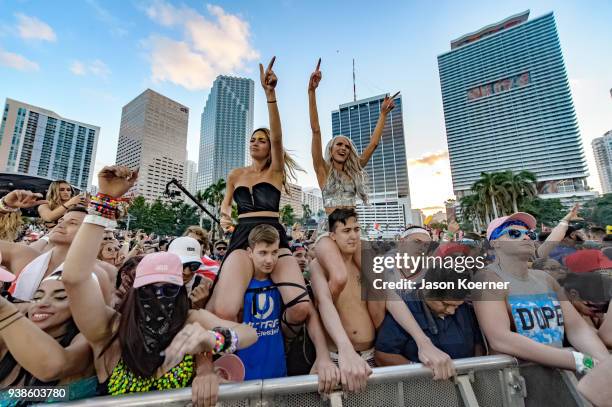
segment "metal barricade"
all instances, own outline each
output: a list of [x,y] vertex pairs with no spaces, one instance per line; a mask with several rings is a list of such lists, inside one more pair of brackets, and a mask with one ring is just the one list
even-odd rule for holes
[[[341,397],[339,393],[332,394],[331,399],[323,400],[317,392],[318,383],[315,375],[290,377],[220,385],[219,406],[286,406],[290,407],[331,406],[401,406],[416,405],[425,407],[430,406],[451,406],[462,407],[487,406],[523,407],[525,390],[516,359],[505,355],[490,356],[461,359],[454,361],[458,376],[457,381],[433,381],[431,370],[420,364],[375,368],[368,381],[368,386],[365,392]],[[115,406],[125,407],[148,406],[185,406],[191,402],[191,388],[154,392],[111,397],[102,397],[58,404],[62,406],[94,406],[98,407]]]

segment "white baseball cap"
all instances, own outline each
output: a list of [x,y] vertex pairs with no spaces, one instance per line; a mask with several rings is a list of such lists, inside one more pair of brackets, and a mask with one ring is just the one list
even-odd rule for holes
[[201,246],[199,242],[195,239],[190,237],[181,237],[174,239],[168,247],[168,252],[175,254],[180,258],[183,264],[196,262],[202,264],[201,257],[202,257],[201,250]]

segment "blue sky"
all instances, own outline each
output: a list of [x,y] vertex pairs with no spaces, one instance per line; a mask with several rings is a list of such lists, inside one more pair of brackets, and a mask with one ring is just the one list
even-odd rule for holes
[[358,99],[401,89],[412,201],[415,208],[440,206],[452,193],[436,56],[450,49],[450,40],[529,8],[533,17],[554,11],[591,175],[589,185],[600,188],[592,158],[591,140],[612,128],[612,46],[612,3],[608,1],[540,1],[536,2],[440,1],[434,3],[419,1],[254,1],[217,3],[123,0],[48,1],[0,0],[0,100],[9,97],[52,110],[66,117],[102,127],[95,168],[114,162],[122,106],[149,87],[189,107],[188,156],[197,162],[200,116],[212,82],[218,73],[251,77],[256,81],[255,126],[267,124],[266,104],[258,80],[257,63],[277,55],[275,69],[279,78],[278,95],[286,147],[293,150],[307,173],[299,175],[299,183],[305,187],[317,185],[310,159],[310,141],[306,85],[317,58],[322,57],[323,80],[318,93],[321,124],[325,140],[331,136],[330,111],[352,99],[351,59],[356,58]]

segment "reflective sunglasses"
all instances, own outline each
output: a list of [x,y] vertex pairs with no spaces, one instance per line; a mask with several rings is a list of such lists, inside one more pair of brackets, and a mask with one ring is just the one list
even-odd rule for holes
[[175,298],[180,291],[181,286],[173,284],[164,284],[159,286],[151,284],[138,288],[138,296],[140,300],[148,301],[149,300],[165,298]]
[[190,271],[195,272],[200,269],[201,265],[201,263],[195,262],[191,262],[189,263],[185,263],[184,262],[183,267],[189,267]]
[[525,235],[527,235],[531,240],[536,241],[537,237],[536,233],[532,230],[507,229],[500,234],[500,236],[507,234],[511,239],[515,240],[521,238]]

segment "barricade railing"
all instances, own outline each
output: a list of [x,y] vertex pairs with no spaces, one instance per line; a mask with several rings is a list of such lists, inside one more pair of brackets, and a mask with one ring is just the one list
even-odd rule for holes
[[[487,356],[454,360],[458,376],[455,381],[432,381],[432,370],[420,364],[375,368],[368,380],[368,386],[365,392],[341,397],[341,392],[337,392],[327,399],[321,398],[317,392],[318,384],[317,375],[299,376],[225,384],[220,386],[219,405],[224,406],[337,406],[395,406],[408,405],[431,406],[503,406],[514,407],[524,406],[525,386],[519,373],[517,359],[506,355]],[[134,407],[139,406],[183,406],[191,403],[191,388],[117,396],[100,397],[58,404],[60,406]]]

